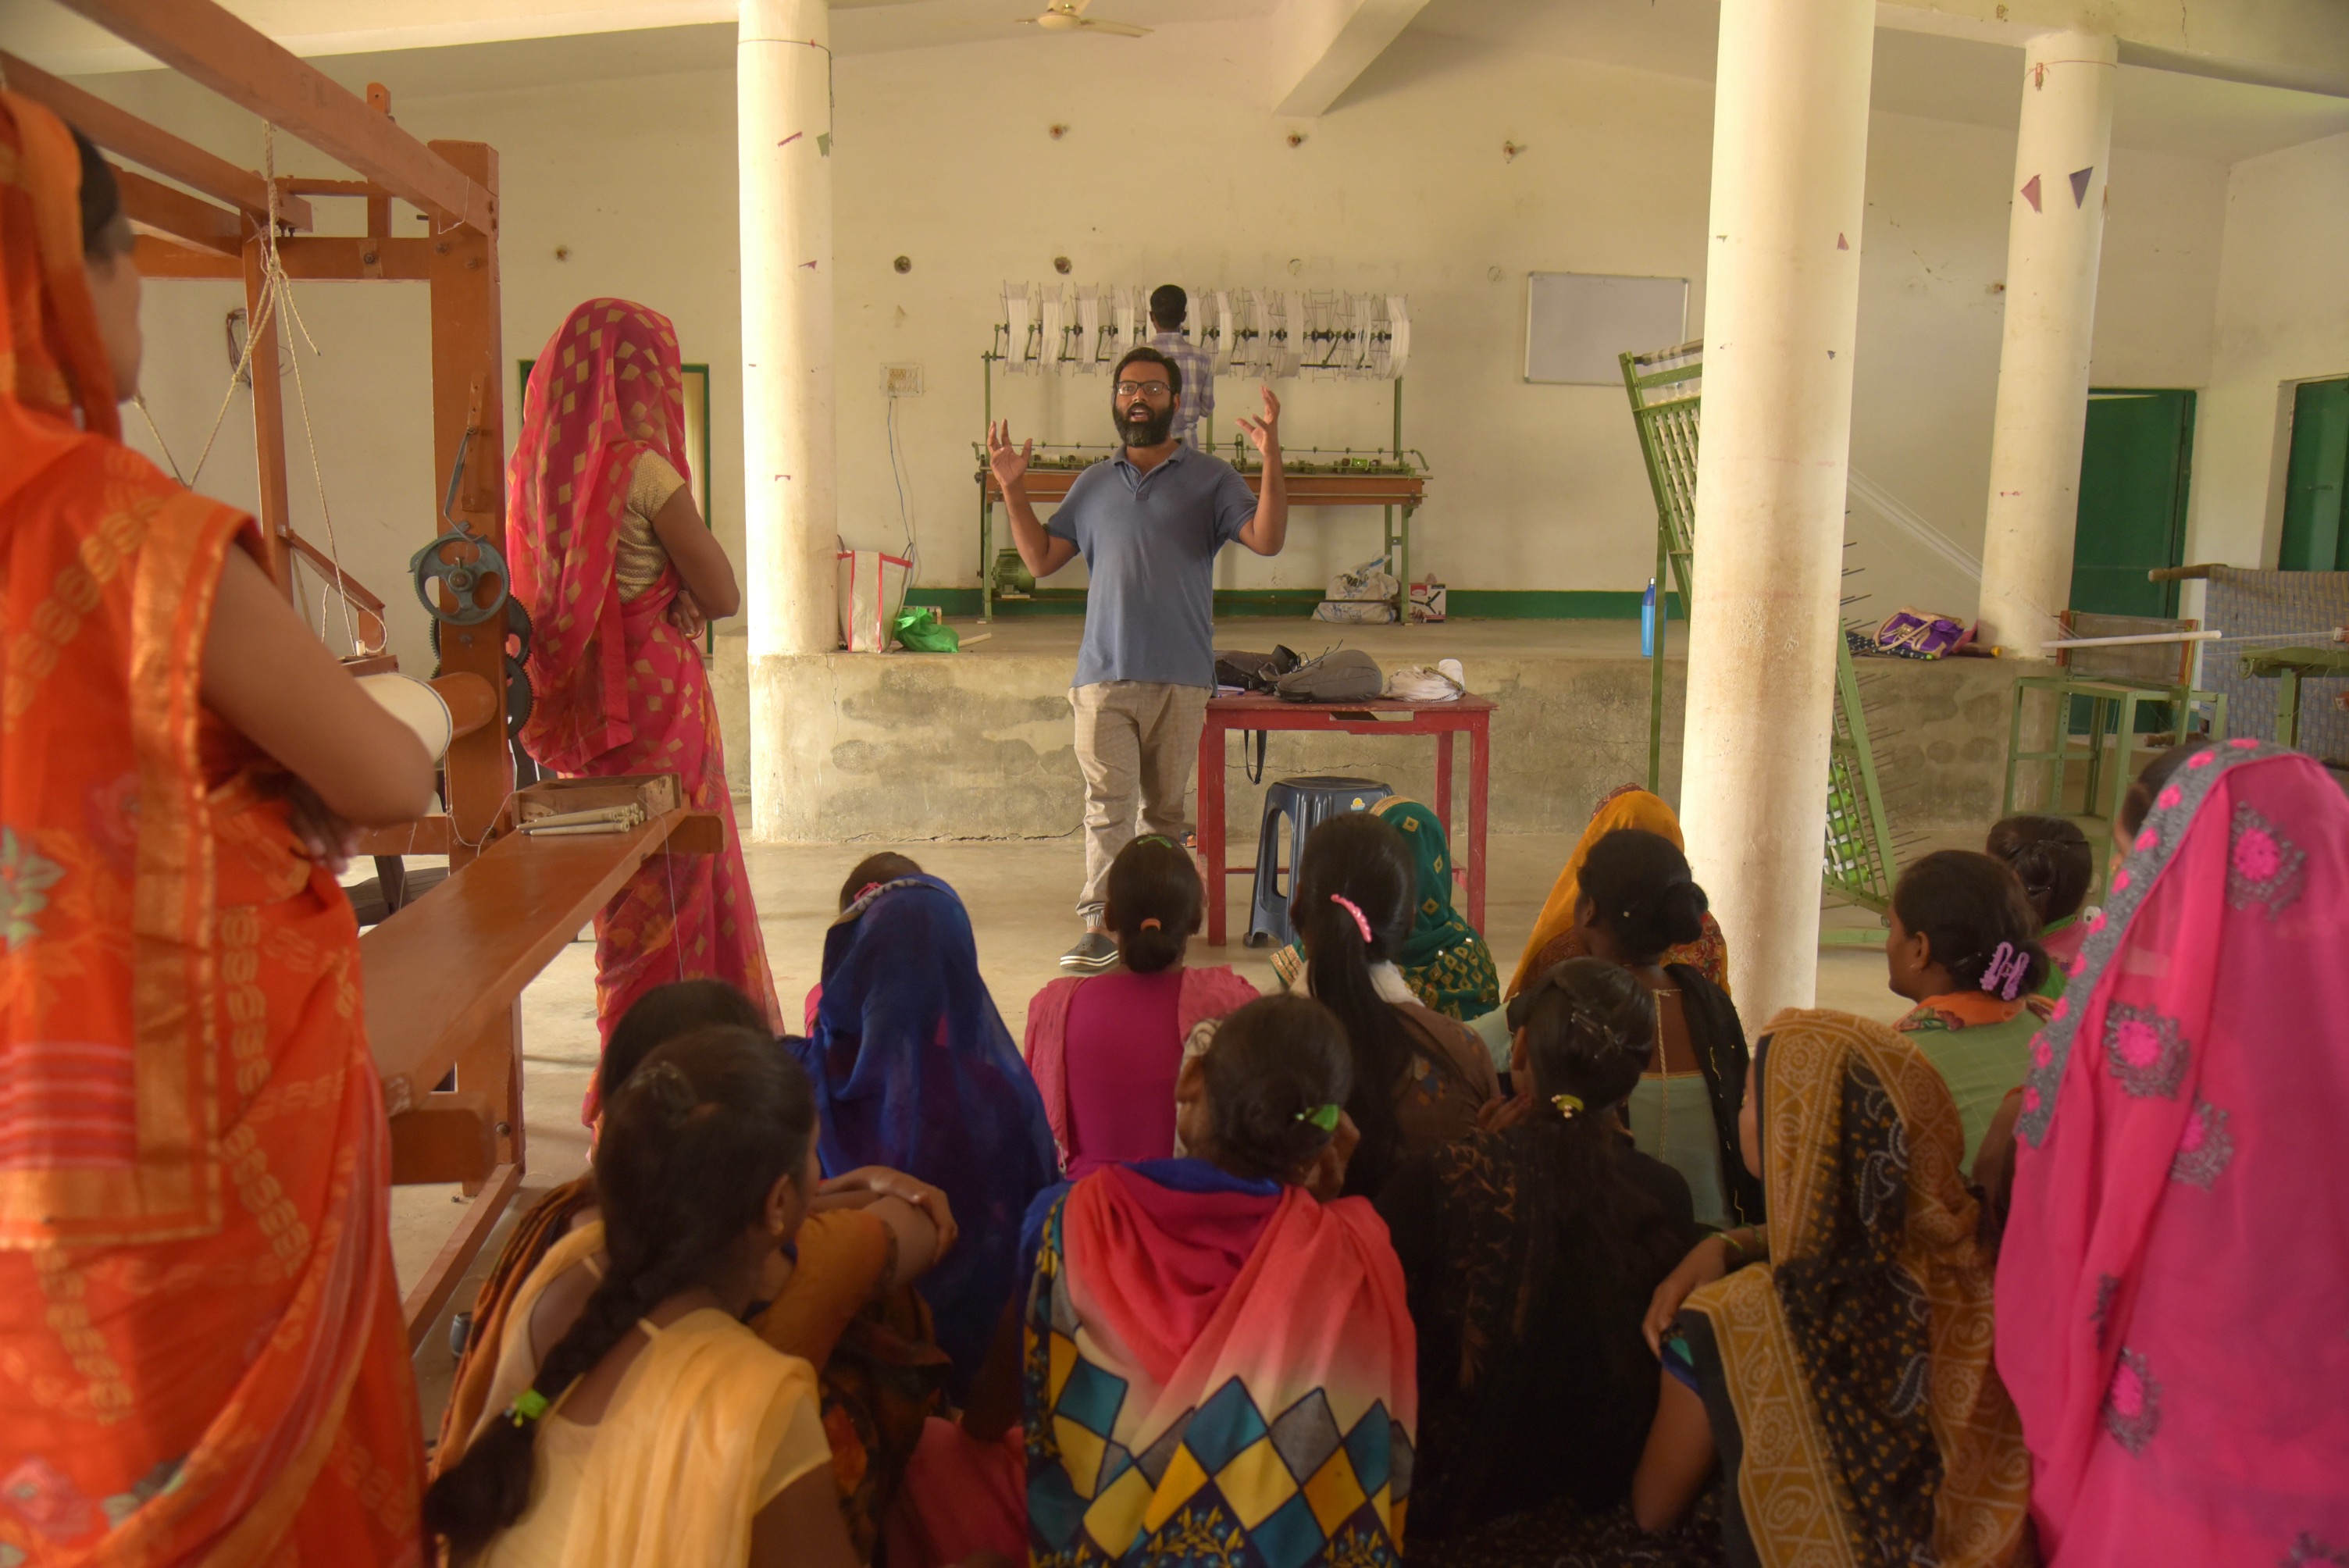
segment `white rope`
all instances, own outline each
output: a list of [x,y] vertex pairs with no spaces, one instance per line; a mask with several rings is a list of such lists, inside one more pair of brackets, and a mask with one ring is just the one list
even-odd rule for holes
[[144,418],[154,439],[177,481],[185,489],[189,487],[186,480],[181,477],[179,466],[145,402],[143,392],[134,394],[132,401]]

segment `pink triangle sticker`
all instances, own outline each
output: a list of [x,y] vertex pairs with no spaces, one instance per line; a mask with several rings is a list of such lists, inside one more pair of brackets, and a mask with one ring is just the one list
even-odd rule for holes
[[2041,197],[2041,179],[2035,173],[2022,189],[2022,194],[2030,203],[2035,212],[2043,211]]
[[2075,209],[2084,207],[2085,194],[2093,176],[2093,165],[2072,172],[2068,177],[2075,195]]
[[1838,232],[1837,246],[1838,251],[1848,251],[1849,247],[1846,237],[1842,232]]

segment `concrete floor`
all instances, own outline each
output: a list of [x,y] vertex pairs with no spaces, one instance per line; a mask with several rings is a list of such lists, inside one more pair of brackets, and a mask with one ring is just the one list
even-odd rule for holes
[[[1022,1037],[1028,1000],[1058,974],[1057,958],[1079,932],[1071,908],[1081,876],[1081,844],[1073,835],[1065,840],[916,843],[905,846],[918,861],[956,886],[972,913],[983,973],[1015,1038]],[[585,1169],[588,1143],[578,1113],[596,1054],[591,942],[581,939],[564,951],[523,995],[529,1175],[510,1215]],[[751,846],[748,857],[768,953],[788,1017],[796,1024],[805,994],[818,977],[823,933],[834,915],[838,884],[856,861],[885,845],[836,847]],[[1496,836],[1491,845],[1487,930],[1505,976],[1518,954],[1557,871],[1573,847],[1573,834]],[[452,1187],[403,1187],[392,1194],[393,1244],[403,1289],[425,1269],[458,1222],[464,1201]],[[1889,1020],[1906,1009],[1886,988],[1880,952],[1839,948],[1820,954],[1818,1003]],[[428,1336],[416,1361],[429,1427],[439,1418],[452,1366],[445,1322]],[[1265,990],[1277,985],[1265,954],[1235,947],[1221,952],[1196,944],[1195,962],[1229,962]],[[502,1225],[453,1301],[466,1307],[506,1233]],[[1854,911],[1833,911],[1830,924],[1872,927],[1873,918]],[[1244,899],[1245,882],[1234,882],[1235,907]]]

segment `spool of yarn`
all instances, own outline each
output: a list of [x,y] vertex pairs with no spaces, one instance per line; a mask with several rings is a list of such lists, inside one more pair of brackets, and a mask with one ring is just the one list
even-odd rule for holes
[[439,692],[422,679],[394,672],[358,677],[358,684],[376,702],[414,732],[436,764],[444,758],[454,736],[455,726],[450,707]]

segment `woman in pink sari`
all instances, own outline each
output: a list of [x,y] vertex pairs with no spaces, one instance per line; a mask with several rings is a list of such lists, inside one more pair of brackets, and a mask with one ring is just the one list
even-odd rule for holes
[[508,540],[514,593],[533,617],[529,669],[536,701],[521,742],[541,767],[568,778],[675,771],[686,803],[725,821],[724,850],[714,856],[654,856],[596,916],[598,1016],[604,1034],[651,987],[691,977],[730,983],[761,1007],[777,1034],[782,1028],[728,790],[717,712],[697,642],[707,617],[736,614],[740,595],[730,563],[698,513],[688,480],[680,356],[673,326],[662,315],[623,300],[594,299],[574,308],[533,364],[509,479]]
[[2050,1568],[2166,1563],[2264,1568],[2349,1563],[2349,1346],[2341,1315],[2349,1295],[2349,1158],[2340,1123],[2349,1096],[2349,802],[2321,766],[2303,756],[2242,738],[2191,755],[2160,785],[2043,1035],[2023,1092],[2013,1194],[1996,1283],[1997,1359],[2034,1461],[2033,1511]]

